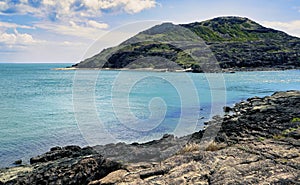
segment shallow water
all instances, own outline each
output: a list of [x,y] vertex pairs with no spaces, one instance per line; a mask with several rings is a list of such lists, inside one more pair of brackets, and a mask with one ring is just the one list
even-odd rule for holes
[[300,90],[300,70],[261,72],[239,72],[232,74],[202,74],[116,71],[61,71],[49,70],[58,67],[63,67],[68,64],[0,64],[0,167],[8,166],[18,159],[27,160],[31,157],[43,153],[53,146],[60,145],[60,146],[74,144],[84,146],[84,145],[103,144],[111,142],[121,142],[146,141],[158,138],[167,133],[174,133],[179,136],[201,129],[205,121],[215,114],[221,113],[224,105],[230,105],[253,96],[260,96],[270,95],[276,91],[282,91],[295,89]]

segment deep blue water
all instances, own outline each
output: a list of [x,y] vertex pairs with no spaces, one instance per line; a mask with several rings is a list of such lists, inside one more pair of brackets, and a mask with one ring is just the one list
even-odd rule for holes
[[17,159],[27,160],[31,157],[45,152],[51,147],[75,144],[83,146],[87,145],[102,144],[113,142],[123,142],[146,141],[159,138],[166,133],[174,133],[179,136],[196,131],[202,128],[203,122],[214,115],[222,112],[222,105],[230,105],[253,96],[261,96],[270,95],[276,91],[290,90],[295,89],[300,90],[300,70],[263,72],[239,72],[232,74],[205,74],[122,71],[60,71],[50,70],[53,68],[66,66],[68,64],[0,64],[0,167],[11,165]]

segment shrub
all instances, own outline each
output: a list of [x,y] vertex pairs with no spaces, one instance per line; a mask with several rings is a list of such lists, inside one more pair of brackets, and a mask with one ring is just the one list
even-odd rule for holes
[[286,137],[281,134],[275,134],[277,135],[273,135],[273,139],[278,140],[284,139]]
[[208,151],[216,151],[221,149],[225,147],[224,144],[220,144],[213,141],[213,142],[210,143],[205,150]]
[[177,154],[183,154],[192,152],[199,151],[200,149],[200,145],[195,143],[188,143],[190,144],[186,144]]

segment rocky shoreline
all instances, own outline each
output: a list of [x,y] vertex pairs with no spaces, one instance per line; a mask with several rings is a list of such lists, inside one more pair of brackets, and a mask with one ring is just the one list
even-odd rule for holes
[[[262,98],[256,97],[250,98],[231,107],[223,107],[226,114],[222,117],[216,116],[210,121],[206,123],[206,129],[184,137],[178,138],[171,135],[166,135],[161,139],[142,144],[136,143],[129,144],[121,143],[81,148],[77,146],[53,147],[45,154],[31,158],[31,165],[24,165],[0,170],[0,185],[17,184],[133,184],[300,184],[300,91],[289,91],[285,92],[277,92],[272,95]],[[217,131],[217,135],[212,134]]]
[[[63,68],[55,68],[51,70],[61,71],[80,70],[92,70],[111,71],[135,71],[154,72],[193,72],[192,69],[171,70],[167,68],[163,69],[145,68],[132,69],[128,68],[82,68],[70,67],[67,67]],[[300,67],[294,67],[281,66],[277,67],[252,67],[234,68],[230,68],[212,71],[215,73],[230,73],[241,72],[260,71],[276,71],[295,70],[300,70]],[[200,73],[206,73],[204,72],[197,72]]]

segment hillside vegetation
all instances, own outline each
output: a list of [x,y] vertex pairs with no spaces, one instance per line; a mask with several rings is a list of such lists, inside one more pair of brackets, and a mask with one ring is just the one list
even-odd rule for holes
[[170,69],[168,70],[188,69],[193,72],[217,71],[219,69],[246,70],[283,69],[292,69],[300,67],[300,39],[289,35],[280,31],[265,27],[247,18],[235,17],[220,17],[205,21],[187,24],[175,25],[171,23],[164,23],[153,27],[138,34],[115,47],[106,49],[102,51],[98,54],[79,63],[72,66],[78,68],[111,68],[115,69],[126,68],[134,69],[139,68]]

